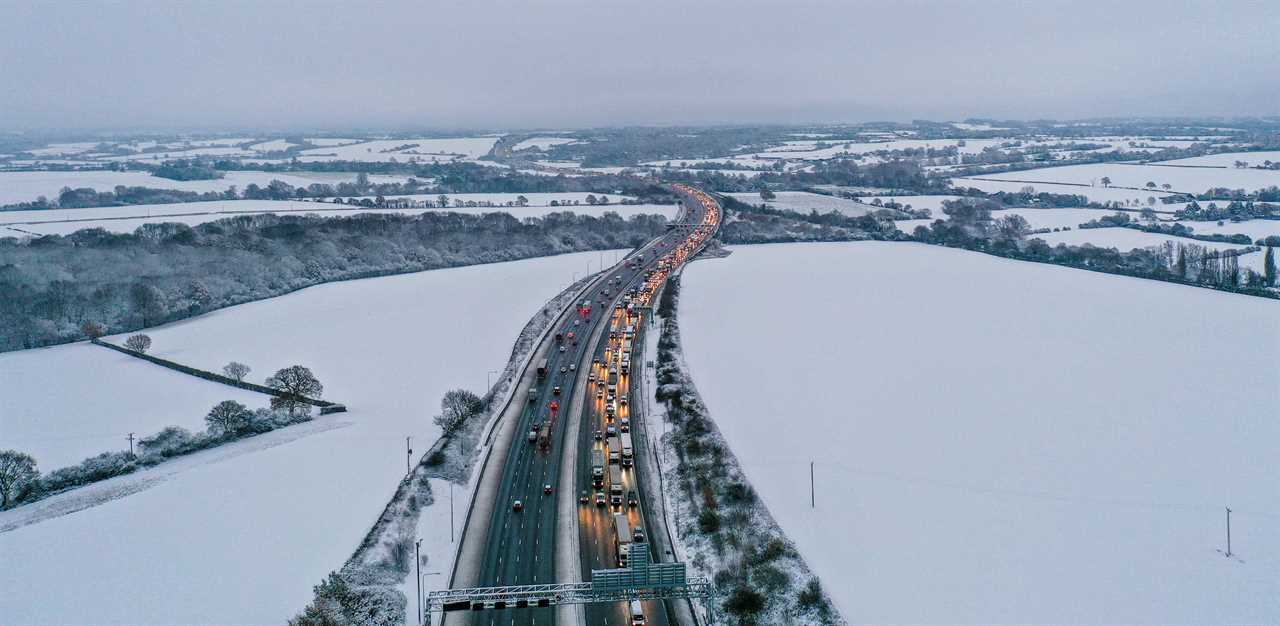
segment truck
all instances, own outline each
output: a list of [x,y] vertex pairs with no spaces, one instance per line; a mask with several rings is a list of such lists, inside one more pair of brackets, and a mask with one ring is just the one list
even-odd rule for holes
[[546,377],[548,366],[548,359],[544,358],[540,360],[540,361],[537,367],[537,375],[538,379],[543,379]]
[[597,488],[602,488],[604,479],[604,455],[602,450],[598,448],[594,448],[591,455],[592,461],[592,467],[593,485]]
[[544,451],[549,449],[551,441],[551,424],[548,422],[542,425],[538,432],[538,443],[540,448]]
[[627,568],[629,547],[632,542],[632,535],[629,522],[625,512],[613,514],[613,524],[614,528],[613,539],[615,552],[617,556],[617,566]]
[[621,458],[621,444],[619,439],[615,436],[608,438],[608,446],[609,454],[608,459],[610,464],[615,464],[620,462]]
[[616,366],[611,366],[607,383],[612,386],[616,386],[618,382],[618,371]]
[[623,495],[622,472],[621,468],[617,466],[610,466],[610,503],[615,506],[621,506],[623,502]]
[[621,433],[621,465],[629,467],[632,465],[634,455],[633,452],[632,438],[630,432]]

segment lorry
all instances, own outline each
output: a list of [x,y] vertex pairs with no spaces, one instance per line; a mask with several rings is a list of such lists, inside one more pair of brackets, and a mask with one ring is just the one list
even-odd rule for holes
[[621,468],[617,466],[610,466],[610,504],[620,507],[623,502],[623,495],[622,472]]
[[621,458],[621,444],[619,439],[615,436],[611,437],[608,437],[608,460],[610,464],[615,464],[620,462]]
[[542,358],[537,367],[537,375],[538,379],[545,379],[547,372],[548,365],[548,361],[546,358]]
[[592,462],[592,466],[593,486],[597,488],[603,487],[604,473],[604,454],[602,450],[598,448],[593,448],[591,456]]
[[630,432],[625,432],[621,434],[621,464],[629,468],[632,464],[634,455],[633,452],[632,438]]
[[547,423],[543,423],[538,432],[538,443],[541,450],[545,451],[549,449],[551,441],[551,425],[548,421]]
[[617,565],[624,568],[628,566],[628,554],[632,540],[632,534],[627,516],[625,512],[621,512],[613,514],[613,524],[614,528],[613,539],[614,547],[617,558]]

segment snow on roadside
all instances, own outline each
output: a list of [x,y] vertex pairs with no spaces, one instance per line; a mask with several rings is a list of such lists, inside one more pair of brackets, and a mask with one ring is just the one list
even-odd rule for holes
[[233,359],[250,364],[254,381],[294,362],[310,366],[325,385],[325,396],[348,402],[351,412],[337,416],[352,426],[320,432],[279,446],[188,469],[144,491],[68,515],[0,534],[6,568],[0,568],[0,613],[15,623],[281,623],[311,601],[311,587],[346,560],[385,506],[405,470],[405,436],[420,453],[440,434],[430,422],[446,389],[483,389],[489,371],[507,361],[515,335],[545,299],[602,257],[593,252],[321,285],[280,297],[233,307],[149,331],[157,355],[213,369]]
[[[1280,358],[1280,307],[1273,301],[913,244],[866,242],[851,244],[738,246],[726,261],[692,264],[685,272],[680,314],[686,359],[707,405],[762,498],[853,623],[1273,623],[1280,620],[1280,501],[1274,488],[1274,446],[1280,431],[1271,409],[1280,403],[1273,367]],[[1244,563],[1222,558],[1224,505],[1233,508],[1233,546]],[[809,461],[816,461],[817,508],[809,508]],[[769,293],[771,298],[740,307],[742,293]]]

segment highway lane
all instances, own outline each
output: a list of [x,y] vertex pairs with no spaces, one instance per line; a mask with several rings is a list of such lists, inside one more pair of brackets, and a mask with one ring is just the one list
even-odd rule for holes
[[[640,352],[648,314],[645,308],[655,304],[653,298],[668,272],[686,261],[701,246],[687,244],[668,251],[650,276],[640,284],[630,284],[637,288],[631,312],[617,311],[611,322],[611,329],[617,332],[618,338],[602,337],[593,354],[603,361],[596,375],[607,375],[610,367],[620,365],[624,353],[631,353],[634,367],[628,374],[619,373],[619,391],[615,418],[610,420],[605,409],[608,398],[598,399],[584,417],[585,422],[580,434],[577,478],[580,489],[594,489],[591,458],[593,450],[601,450],[606,455],[606,467],[621,467],[608,458],[608,429],[611,424],[619,435],[624,422],[635,427],[631,434],[637,448],[646,446],[639,422],[630,420],[632,403],[644,400],[633,393],[636,377],[641,375],[644,356]],[[630,528],[643,528],[647,537],[653,532],[663,532],[661,528],[650,529],[645,522],[649,498],[658,496],[643,490],[636,474],[638,463],[622,468],[623,494],[638,493],[639,503],[631,507],[628,496],[620,507],[609,504],[604,507],[594,507],[594,502],[579,513],[580,561],[584,579],[588,579],[591,570],[612,568],[620,565],[613,514],[625,511]],[[613,605],[589,605],[586,609],[587,624],[628,625],[630,617],[627,605],[621,603]],[[675,621],[664,602],[642,602],[647,624],[662,625]],[[671,555],[657,553],[651,542],[646,541],[653,562],[672,561]],[[706,219],[718,222],[718,212],[710,216],[695,210],[688,220],[696,223]],[[635,337],[625,337],[626,326],[635,328]],[[604,486],[606,494],[610,483],[607,470]],[[686,204],[697,205],[693,197],[686,197]],[[596,439],[595,432],[604,433],[603,442]],[[622,397],[628,397],[628,404],[622,405]],[[664,260],[670,264],[661,268]]]
[[[648,271],[656,271],[665,254],[682,262],[689,251],[673,254],[684,246],[692,229],[677,228],[657,238],[596,279],[583,296],[593,301],[589,319],[567,318],[555,322],[558,327],[548,334],[548,342],[558,332],[564,335],[563,343],[547,353],[547,378],[538,381],[532,404],[526,400],[520,410],[513,440],[503,459],[501,477],[485,535],[483,559],[476,585],[483,586],[552,583],[555,575],[557,497],[572,498],[576,506],[578,491],[575,485],[558,485],[566,424],[576,398],[584,404],[580,413],[585,424],[602,419],[603,402],[595,398],[595,386],[587,384],[593,356],[602,358],[609,336],[600,325],[613,322],[612,314],[627,289],[641,286]],[[594,503],[578,509],[581,526],[591,531],[582,533],[583,579],[589,579],[589,570],[616,567],[611,517],[595,510]],[[553,624],[554,609],[512,609],[475,614],[470,621],[476,624]],[[526,439],[532,424],[549,420],[549,404],[554,400],[560,404],[547,451]],[[625,605],[603,608],[604,613],[588,623],[628,624]],[[594,426],[580,428],[577,462],[586,462],[586,486],[590,486],[590,456],[580,440],[585,437],[593,443]],[[685,193],[683,221],[698,223],[707,211]],[[664,624],[665,610],[653,603],[645,612],[653,615],[650,624]],[[633,523],[642,526],[640,511],[632,508],[628,514]],[[626,490],[639,488],[629,471]],[[619,382],[621,389],[630,389],[630,376]],[[512,504],[519,499],[524,510],[514,511]],[[596,330],[600,332],[600,342],[589,341]],[[650,293],[659,280],[655,278],[646,289]],[[552,494],[544,493],[543,485],[552,485]],[[552,392],[557,384],[562,390],[558,396]]]

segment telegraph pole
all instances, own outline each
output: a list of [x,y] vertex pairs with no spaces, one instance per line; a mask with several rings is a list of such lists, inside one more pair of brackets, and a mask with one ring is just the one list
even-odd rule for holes
[[129,442],[130,452],[131,457],[134,453],[134,447],[135,433],[130,432],[127,437]]
[[415,543],[415,574],[417,581],[417,604],[418,624],[422,625],[422,607],[421,603],[422,585],[422,578],[420,570],[420,566],[421,560],[419,555],[420,551],[421,538],[418,538]]
[[412,451],[410,444],[412,438],[408,436],[406,438],[406,478],[411,473],[410,466]]
[[451,543],[454,543],[454,513],[453,490],[453,482],[449,480],[450,492],[450,523],[451,539]]
[[1231,536],[1230,517],[1232,510],[1228,507],[1226,507],[1226,526],[1227,548],[1225,556],[1229,557],[1233,556],[1231,549]]
[[811,461],[810,466],[811,490],[811,508],[816,508],[816,502],[814,480],[814,463],[815,462]]

